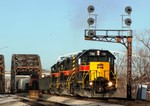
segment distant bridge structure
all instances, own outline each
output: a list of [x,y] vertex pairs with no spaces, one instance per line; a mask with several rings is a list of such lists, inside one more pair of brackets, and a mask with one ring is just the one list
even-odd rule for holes
[[4,93],[5,91],[5,70],[4,57],[3,55],[0,55],[0,93]]
[[35,54],[14,54],[12,55],[11,70],[11,93],[15,93],[16,87],[16,76],[20,75],[24,76],[28,75],[28,76],[33,74],[37,74],[39,77],[40,79],[42,76],[42,70],[41,63],[39,55]]

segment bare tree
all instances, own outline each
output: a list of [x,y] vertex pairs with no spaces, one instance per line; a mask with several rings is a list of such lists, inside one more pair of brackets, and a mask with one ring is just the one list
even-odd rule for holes
[[115,95],[113,96],[120,97],[126,97],[126,91],[127,77],[127,70],[126,65],[127,67],[126,62],[126,51],[122,52],[119,52],[115,51],[114,54],[116,58],[115,64],[115,68],[117,76],[117,81],[116,79],[117,83],[116,81],[117,85],[117,91]]
[[[150,81],[150,48],[150,30],[145,30],[143,31],[134,31],[133,44],[132,62],[132,76],[133,80],[132,85],[132,97],[136,97],[136,92],[138,83],[139,84],[146,84],[144,83]],[[127,58],[126,51],[122,52],[116,52],[116,54],[114,54],[116,58],[116,66],[115,66],[117,73],[117,80],[118,84],[117,88],[117,92],[115,96],[122,97],[126,97],[127,74]]]
[[145,47],[150,53],[150,28],[149,30],[137,31],[136,30],[134,35],[138,41],[142,43],[144,45],[144,49]]
[[[142,31],[134,31],[134,42],[133,46],[132,69],[132,79],[133,77],[132,88],[132,92],[134,98],[136,95],[136,89],[138,84],[142,84],[148,81],[150,81],[150,49],[150,30],[146,30]],[[118,72],[118,96],[125,97],[126,95],[126,90],[127,76],[127,72],[126,58],[126,54],[123,55],[119,57],[119,55],[116,63],[117,65],[116,70],[117,68]],[[120,92],[122,93],[119,94],[119,92]]]
[[135,55],[137,56],[133,57],[133,72],[135,77],[134,78],[134,83],[139,84],[139,83],[141,84],[146,82],[150,80],[150,76],[149,78],[150,74],[150,30],[145,30],[141,31],[135,31],[134,35],[136,39],[137,43],[136,48],[134,51],[135,51]]

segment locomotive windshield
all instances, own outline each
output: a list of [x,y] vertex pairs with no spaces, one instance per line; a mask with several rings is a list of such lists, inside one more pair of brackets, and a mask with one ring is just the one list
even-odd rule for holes
[[101,56],[90,56],[88,57],[89,63],[91,61],[95,62],[102,61],[100,62],[104,62],[108,61],[107,57]]
[[51,67],[51,72],[54,73],[58,71],[57,69],[56,71],[56,64]]
[[52,68],[51,71],[52,73],[55,72],[55,68]]
[[90,62],[110,62],[110,64],[113,64],[114,63],[114,59],[116,59],[112,56],[110,56],[112,55],[106,52],[99,51],[95,50],[97,51],[90,51],[84,52],[81,56],[80,54],[80,58],[79,61],[80,59],[79,63],[82,65],[90,64],[88,63]]

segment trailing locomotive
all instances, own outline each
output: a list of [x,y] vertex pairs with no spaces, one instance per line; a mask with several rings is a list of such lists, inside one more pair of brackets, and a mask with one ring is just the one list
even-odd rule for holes
[[51,78],[50,89],[49,89],[51,93],[62,94],[68,94],[92,97],[93,96],[101,94],[104,94],[112,92],[116,90],[116,82],[114,70],[114,62],[115,58],[113,54],[106,50],[91,49],[89,50],[84,50],[81,52],[77,54],[64,57],[63,56],[61,61],[59,61],[51,67]]

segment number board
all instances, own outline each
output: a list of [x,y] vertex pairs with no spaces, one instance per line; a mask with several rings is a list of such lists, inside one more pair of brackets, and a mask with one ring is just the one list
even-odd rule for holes
[[89,52],[90,57],[91,56],[95,56],[97,54],[94,52]]

